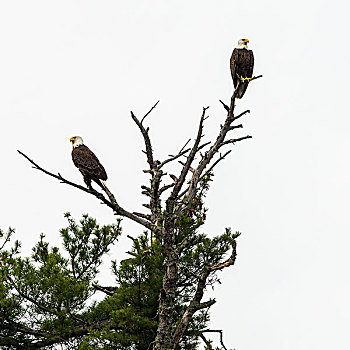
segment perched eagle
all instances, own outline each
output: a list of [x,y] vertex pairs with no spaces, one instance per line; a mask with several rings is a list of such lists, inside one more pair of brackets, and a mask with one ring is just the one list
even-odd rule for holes
[[91,189],[91,180],[95,181],[102,189],[105,189],[105,184],[100,180],[107,181],[107,175],[105,170],[94,153],[85,145],[83,143],[83,139],[79,136],[75,136],[70,138],[73,147],[72,154],[72,159],[75,166],[79,169],[83,176],[86,184]]
[[238,48],[235,48],[233,51],[230,62],[231,73],[235,88],[239,85],[236,97],[238,98],[242,98],[253,75],[254,58],[252,50],[248,50],[247,44],[249,43],[249,39],[240,39],[238,42]]

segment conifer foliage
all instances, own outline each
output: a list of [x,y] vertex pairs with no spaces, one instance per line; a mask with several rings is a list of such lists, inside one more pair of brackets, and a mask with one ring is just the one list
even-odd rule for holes
[[[203,130],[208,108],[203,108],[196,137],[190,146],[190,139],[180,151],[164,160],[155,160],[148,127],[143,126],[145,119],[157,105],[158,101],[141,120],[131,112],[131,116],[143,136],[148,167],[143,171],[150,176],[149,184],[141,187],[147,201],[143,204],[147,212],[141,213],[129,211],[119,204],[114,194],[106,187],[101,191],[79,185],[44,169],[23,153],[19,152],[37,169],[65,184],[72,186],[93,196],[112,210],[118,219],[111,225],[99,225],[94,219],[85,214],[78,223],[67,213],[67,227],[60,230],[62,248],[54,247],[41,236],[30,257],[21,257],[19,241],[10,242],[14,229],[0,233],[0,347],[4,349],[54,349],[60,346],[65,349],[192,350],[199,349],[201,342],[207,350],[213,349],[211,339],[216,332],[220,339],[221,349],[226,350],[221,330],[208,329],[210,307],[217,301],[213,298],[206,298],[205,290],[219,282],[220,271],[234,265],[236,258],[236,240],[239,234],[228,228],[220,235],[205,235],[202,227],[206,219],[205,198],[213,177],[213,170],[232,150],[221,153],[223,147],[231,146],[250,137],[246,136],[232,138],[228,135],[244,126],[234,123],[250,111],[234,114],[237,89],[233,93],[229,106],[221,102],[227,114],[226,118],[213,142],[203,140]],[[102,260],[121,235],[121,218],[129,219],[141,225],[144,231],[140,236],[129,235],[131,246],[126,260],[112,262],[113,277],[108,286],[102,286],[98,281],[98,273],[102,267]],[[179,162],[181,166],[178,174],[166,176],[165,168],[171,162]]]

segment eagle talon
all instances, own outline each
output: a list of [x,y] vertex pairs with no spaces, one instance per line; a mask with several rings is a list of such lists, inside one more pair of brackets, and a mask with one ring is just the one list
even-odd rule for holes
[[246,80],[249,82],[253,79],[248,77],[243,77],[241,76],[240,78],[242,83],[244,83],[245,79]]

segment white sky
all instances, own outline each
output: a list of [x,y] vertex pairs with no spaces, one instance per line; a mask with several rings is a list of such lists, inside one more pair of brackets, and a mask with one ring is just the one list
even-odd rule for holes
[[[105,166],[109,176],[108,185],[123,206],[132,211],[142,211],[140,186],[149,179],[142,171],[146,166],[141,137],[129,114],[130,109],[141,116],[160,98],[161,104],[148,119],[156,155],[163,157],[178,150],[188,138],[194,136],[202,107],[211,105],[205,133],[208,138],[214,138],[225,115],[218,99],[228,100],[232,92],[229,59],[238,39],[248,37],[255,54],[255,73],[265,76],[250,85],[244,98],[237,106],[238,112],[250,107],[252,113],[244,121],[245,129],[237,134],[253,134],[253,139],[237,145],[231,155],[218,169],[207,203],[210,210],[206,227],[208,234],[220,234],[227,225],[244,233],[239,240],[237,264],[222,276],[223,284],[216,289],[217,303],[212,309],[212,328],[224,328],[225,346],[239,350],[307,350],[350,349],[349,325],[350,321],[349,236],[349,120],[348,113],[349,45],[349,5],[344,1],[198,1],[1,1],[0,6],[0,104],[1,196],[0,227],[16,227],[16,237],[23,241],[23,252],[28,254],[43,231],[52,244],[59,244],[58,229],[67,225],[62,214],[68,210],[77,218],[86,211],[103,223],[110,223],[114,218],[109,209],[90,197],[34,170],[15,150],[20,149],[46,168],[82,184],[81,175],[71,162],[69,136],[81,135]],[[113,247],[111,256],[119,259],[130,243],[124,237]],[[124,220],[125,234],[137,235],[143,229]],[[111,275],[107,265],[102,280],[110,284]]]

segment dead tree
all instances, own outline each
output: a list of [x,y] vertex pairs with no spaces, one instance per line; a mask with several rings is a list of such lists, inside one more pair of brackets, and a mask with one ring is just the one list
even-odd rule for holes
[[[166,271],[159,297],[158,320],[158,328],[155,340],[152,345],[154,350],[163,350],[176,349],[182,339],[193,316],[197,311],[210,308],[216,301],[212,299],[203,301],[204,292],[210,278],[218,272],[234,264],[236,257],[236,242],[234,235],[230,242],[231,252],[227,258],[215,264],[203,263],[197,277],[193,295],[180,319],[174,316],[174,308],[179,279],[179,266],[182,252],[191,246],[194,237],[190,236],[179,239],[179,228],[176,223],[180,216],[190,209],[191,204],[195,201],[202,181],[231,151],[230,149],[221,153],[224,146],[232,146],[241,141],[251,138],[249,135],[235,138],[230,136],[230,132],[244,126],[236,122],[251,111],[247,110],[235,115],[235,104],[238,85],[232,96],[228,105],[220,101],[227,113],[226,119],[220,127],[218,135],[213,142],[204,142],[203,137],[203,129],[207,114],[208,107],[203,108],[196,136],[191,146],[189,139],[178,153],[163,160],[155,159],[149,132],[149,128],[144,125],[145,120],[157,106],[159,101],[140,119],[131,111],[131,117],[138,127],[144,139],[145,150],[148,166],[144,172],[150,175],[150,186],[142,186],[142,192],[147,198],[147,203],[142,205],[149,211],[145,213],[140,213],[127,210],[118,203],[115,195],[106,188],[105,193],[94,190],[69,181],[60,174],[51,173],[40,166],[23,153],[18,151],[23,156],[37,169],[65,184],[72,186],[95,197],[111,208],[116,215],[128,218],[138,223],[150,231],[153,237],[161,242],[165,250],[166,256]],[[170,175],[171,182],[164,180],[166,175],[165,169],[168,164],[177,161],[182,165],[179,175]],[[262,76],[257,76],[251,79],[252,81]]]

